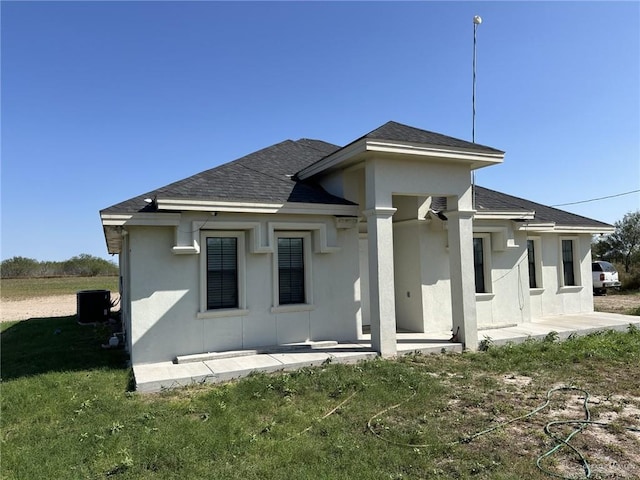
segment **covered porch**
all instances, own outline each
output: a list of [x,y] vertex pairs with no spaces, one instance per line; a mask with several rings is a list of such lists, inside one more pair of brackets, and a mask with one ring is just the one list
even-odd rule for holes
[[[179,363],[169,362],[137,365],[133,367],[137,392],[155,392],[169,388],[174,388],[196,383],[218,383],[246,376],[254,372],[266,372],[289,371],[305,367],[317,366],[329,362],[352,364],[379,356],[371,344],[370,335],[364,335],[357,342],[341,343],[331,341],[289,345],[253,350],[244,350],[232,352],[218,352],[181,358]],[[609,313],[596,312],[587,314],[550,316],[515,326],[478,331],[478,346],[485,341],[497,346],[512,343],[520,343],[530,339],[543,339],[551,332],[557,332],[559,340],[565,340],[571,335],[585,335],[599,331],[608,330],[626,331],[631,324],[640,329],[640,317]],[[463,352],[463,344],[450,342],[450,331],[441,334],[405,333],[396,333],[396,348],[399,356],[415,352],[428,353]]]

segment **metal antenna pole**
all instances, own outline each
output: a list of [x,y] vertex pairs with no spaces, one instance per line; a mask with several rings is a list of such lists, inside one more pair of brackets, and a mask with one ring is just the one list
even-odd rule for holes
[[[473,68],[472,91],[472,143],[475,143],[475,117],[476,111],[475,107],[476,87],[476,55],[477,33],[477,28],[482,22],[482,18],[477,15],[473,17]],[[472,207],[475,211],[475,169],[472,172]]]
[[472,143],[475,143],[475,115],[476,111],[475,107],[476,87],[476,64],[477,56],[476,52],[477,38],[477,27],[482,21],[479,16],[475,16],[473,20],[473,78],[472,101]]

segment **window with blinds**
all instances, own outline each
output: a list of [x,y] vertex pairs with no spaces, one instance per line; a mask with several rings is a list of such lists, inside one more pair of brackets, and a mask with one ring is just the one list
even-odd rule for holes
[[278,281],[279,305],[298,304],[305,303],[305,281],[304,258],[304,249],[303,238],[278,238]]
[[238,279],[237,246],[237,238],[233,237],[208,237],[206,242],[207,248],[207,309],[238,308]]
[[529,276],[529,284],[530,288],[538,288],[537,284],[536,269],[536,264],[535,247],[534,240],[528,239],[527,242],[528,264]]
[[572,286],[576,285],[575,281],[574,270],[574,263],[573,240],[562,240],[562,252],[563,274],[563,286]]
[[475,237],[473,239],[474,267],[475,281],[475,289],[476,293],[486,293],[485,286],[484,252],[483,238]]

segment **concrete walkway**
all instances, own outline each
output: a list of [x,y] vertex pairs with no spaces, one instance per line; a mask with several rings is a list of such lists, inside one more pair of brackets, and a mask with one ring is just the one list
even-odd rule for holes
[[[133,366],[137,392],[153,392],[198,383],[216,383],[246,376],[253,372],[270,372],[295,370],[302,367],[317,366],[326,362],[353,363],[376,357],[377,353],[371,349],[370,334],[354,343],[314,342],[261,349],[213,353],[179,357],[176,362],[165,362]],[[640,317],[608,313],[593,313],[580,315],[549,316],[532,322],[509,327],[478,330],[479,343],[487,341],[494,345],[522,342],[529,338],[542,339],[551,331],[558,332],[558,339],[565,339],[571,335],[583,335],[602,330],[612,330],[625,331],[631,323],[640,328]],[[462,344],[449,342],[450,332],[440,334],[397,333],[398,355],[416,352],[429,353],[462,352]]]
[[585,335],[599,331],[607,330],[626,331],[631,323],[640,329],[640,317],[611,313],[595,312],[590,314],[548,316],[531,322],[505,328],[483,329],[478,331],[479,345],[485,339],[495,345],[503,345],[507,343],[521,343],[529,338],[542,339],[549,333],[553,331],[558,333],[558,340],[565,340],[571,335]]

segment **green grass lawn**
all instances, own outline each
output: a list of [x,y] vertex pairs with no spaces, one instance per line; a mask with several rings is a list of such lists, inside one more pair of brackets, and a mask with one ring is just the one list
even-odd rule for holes
[[20,300],[32,297],[70,294],[74,294],[81,290],[108,290],[117,292],[119,280],[117,276],[95,277],[69,277],[9,279],[4,278],[0,279],[0,300]]
[[[564,384],[586,389],[593,397],[589,404],[592,419],[612,423],[609,427],[591,425],[571,441],[588,460],[595,478],[640,478],[640,434],[626,429],[640,426],[640,332],[606,333],[564,341],[528,342],[518,346],[494,347],[483,353],[436,355],[411,355],[395,360],[373,360],[350,366],[334,364],[271,375],[261,374],[223,385],[202,385],[145,396],[130,391],[131,377],[124,352],[99,348],[109,335],[107,327],[79,326],[72,316],[2,324],[1,344],[2,375],[1,418],[1,479],[426,479],[552,479],[536,467],[536,459],[555,444],[542,430],[549,420],[585,418],[578,391],[559,392],[541,413],[463,443],[450,444],[530,411],[543,403],[548,389]],[[543,468],[574,478],[584,478],[584,469],[567,447],[541,461]],[[568,435],[567,426],[559,426],[559,435]]]

